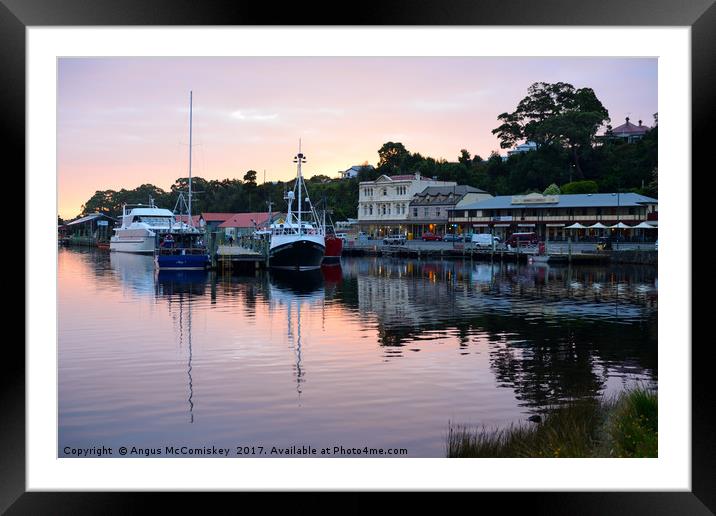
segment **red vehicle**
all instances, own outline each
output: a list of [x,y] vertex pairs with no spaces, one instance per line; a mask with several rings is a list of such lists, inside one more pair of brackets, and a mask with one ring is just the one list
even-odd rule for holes
[[510,249],[527,246],[528,245],[537,245],[540,241],[539,236],[533,232],[518,233],[520,232],[511,234],[505,241],[505,245]]
[[424,241],[442,241],[442,237],[439,235],[435,234],[431,232],[425,232],[427,233],[423,233],[421,239]]

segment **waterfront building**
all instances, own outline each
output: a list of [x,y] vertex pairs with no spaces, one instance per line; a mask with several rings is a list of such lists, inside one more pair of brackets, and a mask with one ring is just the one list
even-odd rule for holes
[[105,214],[96,212],[74,220],[67,223],[60,227],[63,238],[67,239],[68,243],[82,245],[94,245],[100,242],[108,242],[112,234],[112,229],[118,220]]
[[456,185],[452,186],[431,186],[426,188],[421,192],[415,194],[410,202],[408,232],[412,234],[412,238],[418,238],[425,232],[440,234],[459,232],[459,226],[449,228],[448,217],[448,212],[461,203],[475,203],[485,199],[492,198],[492,195],[478,188],[466,185]]
[[[236,213],[208,212],[204,212],[200,214],[191,216],[194,227],[201,228],[206,228],[207,231],[216,231],[216,229],[219,225],[233,217]],[[188,222],[188,215],[177,215],[175,220],[183,222]]]
[[353,166],[344,171],[340,172],[342,179],[347,179],[356,178],[361,170],[364,169],[370,170],[374,170],[374,166],[367,164],[359,165]]
[[230,235],[235,238],[241,236],[251,235],[257,229],[266,226],[286,216],[279,212],[273,213],[270,218],[268,212],[249,212],[247,213],[237,213],[232,215],[229,219],[218,225],[218,230],[223,230],[226,235]]
[[212,212],[203,212],[200,216],[203,223],[206,227],[207,231],[215,231],[218,226],[228,220],[235,215],[234,213]]
[[441,181],[431,178],[422,177],[420,173],[390,176],[382,175],[373,181],[364,181],[359,183],[358,219],[361,230],[376,237],[396,232],[407,233],[410,203],[416,193],[422,192],[425,188],[435,186],[456,186],[457,182]]
[[348,218],[344,221],[336,221],[335,226],[337,232],[354,232],[358,226],[358,219],[352,218]]
[[[612,230],[608,229],[581,229],[574,232],[566,228],[577,222],[585,226],[601,223],[608,228],[620,222],[632,227],[644,222],[656,226],[658,222],[658,200],[634,193],[608,193],[557,195],[547,195],[533,193],[528,195],[498,196],[473,203],[464,203],[449,212],[449,223],[458,225],[462,232],[485,233],[493,233],[504,238],[515,232],[536,232],[543,240],[565,240],[569,237],[582,238],[596,237]],[[635,229],[618,230],[627,238],[634,236]]]

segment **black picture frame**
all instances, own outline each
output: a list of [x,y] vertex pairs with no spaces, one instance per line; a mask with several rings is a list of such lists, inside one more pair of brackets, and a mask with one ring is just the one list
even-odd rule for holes
[[[191,2],[187,0],[62,0],[0,0],[0,61],[5,79],[0,87],[5,151],[24,170],[25,160],[25,30],[27,26],[152,25],[447,25],[654,26],[690,26],[692,41],[692,154],[694,163],[706,162],[710,154],[716,86],[716,6],[713,0],[695,0],[684,3],[667,0],[602,0],[598,2],[507,0],[444,0],[440,2],[386,0],[343,5],[314,3],[276,4],[235,1]],[[710,380],[710,345],[692,346],[692,488],[691,492],[476,493],[481,502],[494,501],[502,505],[508,499],[510,509],[549,514],[709,514],[716,512],[716,460],[715,428],[711,415],[716,402]],[[144,493],[74,493],[25,492],[25,352],[6,341],[6,365],[1,376],[3,409],[0,424],[0,509],[10,514],[81,513],[120,513],[141,511],[155,495]],[[374,503],[367,498],[354,496],[345,509],[369,510]],[[318,504],[310,494],[294,495],[293,504],[309,509]],[[162,497],[162,503],[186,505],[186,497],[176,493]],[[416,496],[404,501],[403,510],[408,510],[411,503],[422,504],[422,496]],[[691,342],[677,343],[687,349]]]

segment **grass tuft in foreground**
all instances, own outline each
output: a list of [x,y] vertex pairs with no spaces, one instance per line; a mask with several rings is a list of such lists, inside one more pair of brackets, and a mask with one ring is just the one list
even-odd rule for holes
[[657,393],[642,387],[623,392],[617,398],[598,400],[579,400],[548,410],[541,423],[527,423],[494,430],[484,428],[477,430],[458,425],[450,425],[447,438],[447,457],[540,457],[544,458],[565,457],[658,457]]

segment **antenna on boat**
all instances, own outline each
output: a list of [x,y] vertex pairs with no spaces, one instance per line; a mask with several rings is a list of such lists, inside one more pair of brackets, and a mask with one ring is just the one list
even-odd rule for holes
[[301,149],[301,138],[299,138],[299,150],[298,154],[294,158],[294,163],[297,163],[297,176],[295,188],[298,194],[298,234],[300,235],[302,232],[302,186],[303,181],[302,176],[301,169],[301,165],[306,162],[306,157],[302,154]]

